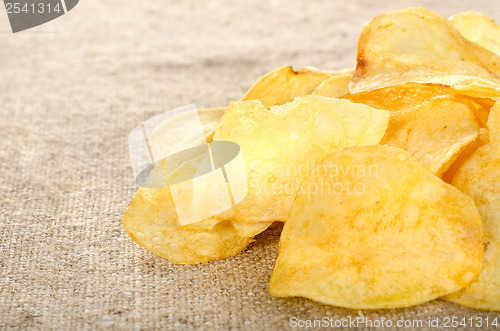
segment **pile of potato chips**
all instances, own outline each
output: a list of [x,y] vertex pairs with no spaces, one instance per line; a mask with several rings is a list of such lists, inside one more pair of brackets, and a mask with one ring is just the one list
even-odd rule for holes
[[[200,263],[237,255],[274,222],[284,222],[277,258],[270,281],[269,292],[276,297],[301,296],[336,306],[361,309],[408,307],[440,298],[474,308],[500,311],[500,100],[500,26],[484,15],[472,12],[460,13],[448,19],[424,9],[409,8],[379,15],[363,28],[358,43],[356,69],[328,73],[309,67],[295,72],[290,66],[278,68],[260,78],[241,99],[224,108],[199,110],[207,141],[233,141],[241,147],[249,189],[246,197],[229,210],[194,224],[180,226],[169,189],[140,187],[124,213],[123,224],[128,234],[140,245],[174,262],[188,264]],[[195,161],[178,164],[177,174],[196,172]]]

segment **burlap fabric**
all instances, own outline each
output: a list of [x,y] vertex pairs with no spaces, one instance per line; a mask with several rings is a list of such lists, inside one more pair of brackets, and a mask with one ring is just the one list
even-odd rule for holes
[[422,330],[428,328],[427,319],[438,317],[494,317],[498,314],[472,310],[438,300],[415,308],[370,312],[339,309],[304,299],[277,299],[270,296],[267,289],[279,238],[279,228],[260,235],[250,247],[236,257],[195,266],[176,265],[137,246],[126,234],[121,225],[121,216],[136,188],[131,171],[127,149],[127,133],[139,123],[162,111],[193,102],[202,107],[218,106],[239,98],[258,76],[278,66],[289,64],[299,67],[310,65],[331,70],[354,66],[356,41],[363,24],[378,13],[392,9],[421,5],[445,15],[469,9],[476,9],[500,19],[500,7],[493,1],[352,1],[154,1],[84,0],[67,15],[43,26],[15,35],[10,32],[5,13],[0,14],[0,205],[0,329],[250,329],[261,330],[289,328],[292,316],[304,320],[326,317],[336,319],[365,316],[371,319],[416,319],[424,321]]

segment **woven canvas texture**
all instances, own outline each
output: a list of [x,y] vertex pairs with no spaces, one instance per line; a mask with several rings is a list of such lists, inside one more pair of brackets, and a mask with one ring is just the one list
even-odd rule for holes
[[373,319],[427,319],[437,317],[495,317],[496,313],[476,311],[439,300],[413,308],[377,311],[357,311],[322,305],[306,299],[275,299],[268,294],[268,283],[277,251],[280,229],[272,229],[257,237],[255,242],[236,257],[194,266],[176,265],[136,245],[122,229],[121,216],[136,189],[128,157],[127,134],[140,122],[169,109],[194,102],[200,107],[220,106],[240,98],[259,76],[280,65],[313,66],[327,70],[355,67],[356,40],[365,22],[381,12],[411,6],[424,6],[446,16],[460,11],[476,9],[500,20],[500,7],[493,1],[331,1],[205,1],[83,0],[68,14],[47,24],[19,34],[11,34],[6,13],[0,13],[0,294],[0,329],[162,329],[183,330],[200,329],[265,330],[289,328],[292,316],[301,319],[365,317]]

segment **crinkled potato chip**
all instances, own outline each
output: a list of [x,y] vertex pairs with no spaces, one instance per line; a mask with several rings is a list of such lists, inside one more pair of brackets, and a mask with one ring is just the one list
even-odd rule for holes
[[482,13],[472,12],[464,12],[456,14],[449,18],[454,27],[467,39],[474,42],[500,56],[500,26],[492,19]]
[[403,150],[386,146],[366,146],[349,148],[331,154],[318,163],[307,180],[302,184],[280,238],[278,255],[270,281],[269,293],[276,297],[302,296],[327,304],[358,309],[371,309],[405,307],[420,304],[459,290],[471,282],[480,271],[483,254],[483,234],[480,216],[471,198],[457,189],[435,177]]
[[122,222],[126,231],[135,242],[156,254],[171,261],[182,264],[195,264],[224,258],[235,255],[242,251],[253,239],[246,237],[241,237],[230,221],[220,221],[214,217],[198,223],[180,227],[177,223],[177,214],[168,188],[153,189],[149,188],[140,188],[130,202],[123,216]]
[[409,152],[423,165],[435,175],[440,176],[445,172],[462,151],[477,138],[479,131],[474,115],[468,107],[449,96],[442,96],[430,99],[417,106],[403,110],[391,112],[390,122],[386,134],[380,143],[401,148]]
[[303,96],[311,94],[318,85],[326,79],[332,76],[332,73],[322,72],[314,68],[303,68],[297,71],[293,70],[292,66],[283,66],[272,71],[261,77],[249,90],[240,101],[255,100],[259,100],[267,108],[276,105],[280,105],[293,100],[296,96]]
[[363,28],[358,43],[357,66],[350,85],[350,93],[357,93],[381,88],[409,83],[418,83],[439,84],[453,88],[462,94],[475,97],[496,98],[500,97],[500,58],[495,54],[464,38],[453,26],[448,20],[430,11],[420,8],[410,8],[382,14],[376,17]]
[[328,153],[350,146],[378,144],[385,132],[389,118],[388,111],[375,109],[365,105],[352,103],[350,101],[310,95],[312,96],[298,97],[292,102],[267,109],[258,101],[233,102],[224,115],[214,136],[214,140],[228,140],[240,144],[248,179],[248,195],[225,217],[234,221],[252,223],[261,223],[286,220],[298,186],[307,174],[308,168]]
[[323,96],[328,97],[338,98],[345,95],[349,93],[349,84],[352,78],[352,73],[347,73],[345,74],[341,74],[333,76],[325,80],[318,86],[314,90],[312,94],[315,95],[319,95]]
[[447,300],[472,308],[500,311],[500,144],[497,140],[478,149],[463,165],[458,171],[452,182],[452,184],[465,193],[472,197],[482,217],[485,234],[485,251],[482,270],[478,277],[467,287],[447,297]]

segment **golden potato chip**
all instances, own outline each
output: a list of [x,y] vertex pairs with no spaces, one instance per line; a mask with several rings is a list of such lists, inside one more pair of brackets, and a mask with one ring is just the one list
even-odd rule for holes
[[483,128],[481,128],[479,133],[479,137],[474,140],[459,156],[442,176],[442,178],[445,182],[450,183],[455,176],[457,172],[462,166],[471,156],[474,153],[481,147],[495,140],[498,141],[498,137],[500,136],[500,103],[497,101],[493,107],[490,107],[492,111],[488,111],[490,118],[486,117],[488,130]]
[[180,264],[195,264],[224,258],[235,255],[242,251],[253,239],[246,237],[241,237],[229,221],[220,221],[214,217],[198,223],[180,227],[177,223],[177,214],[168,188],[155,189],[142,187],[136,193],[127,207],[122,220],[124,228],[131,238],[138,244],[158,255]]
[[[456,98],[449,95],[452,90],[441,86],[418,84],[405,84],[371,91],[345,95],[343,98],[359,103],[367,104],[375,108],[388,110],[392,113],[388,129],[381,143],[407,150],[420,162],[435,174],[439,176],[446,171],[463,150],[476,139],[479,130],[473,110],[479,112],[480,102],[486,104],[482,99],[461,96],[455,94]],[[481,108],[485,111],[490,112],[485,108]]]
[[255,100],[259,100],[267,108],[276,105],[280,105],[293,100],[296,96],[303,96],[311,94],[318,85],[333,74],[329,73],[323,72],[313,68],[303,68],[295,72],[291,66],[283,66],[268,73],[260,78],[249,90],[240,101]]
[[250,223],[238,221],[233,220],[232,222],[233,226],[241,237],[253,237],[265,231],[273,222],[257,223]]
[[[181,226],[179,221],[177,205],[178,201],[174,202],[167,180],[175,182],[182,178],[194,178],[200,164],[206,155],[198,150],[189,150],[182,153],[179,157],[175,155],[166,158],[155,166],[140,189],[136,193],[129,204],[123,216],[122,222],[126,231],[135,242],[156,254],[177,263],[186,264],[202,263],[207,261],[220,259],[238,254],[242,250],[252,241],[251,237],[267,229],[261,225],[254,225],[242,226],[220,218],[216,215],[195,223]],[[187,203],[191,202],[194,196],[194,190],[185,192],[183,196]],[[208,204],[212,203],[210,197],[205,197],[202,201]]]
[[358,309],[371,309],[405,307],[419,304],[456,291],[469,284],[480,271],[483,252],[483,236],[480,216],[471,198],[457,189],[435,177],[403,150],[386,146],[365,146],[348,148],[330,155],[319,162],[300,188],[280,238],[278,255],[270,281],[269,293],[276,297],[302,296],[327,304]]
[[473,112],[477,121],[481,127],[485,127],[488,117],[490,109],[494,104],[493,100],[485,98],[476,98],[459,94],[453,89],[441,85],[408,83],[402,85],[392,86],[375,90],[345,95],[342,98],[350,100],[353,102],[366,104],[374,108],[383,109],[394,111],[406,110],[422,103],[429,99],[438,96],[445,96],[449,95],[453,96],[462,103],[466,104]]
[[397,111],[406,110],[414,107],[436,96],[441,96],[450,95],[450,89],[439,85],[407,83],[409,84],[394,86],[363,92],[353,94],[351,93],[341,97],[356,103],[362,103],[378,109],[383,109],[393,111]]
[[331,97],[338,98],[349,93],[349,84],[352,77],[352,73],[348,73],[344,74],[341,74],[333,76],[325,80],[318,86],[314,90],[312,94],[315,95],[319,95],[327,97]]
[[415,107],[404,110],[391,112],[389,125],[381,144],[402,148],[411,153],[417,160],[434,174],[440,176],[445,172],[462,151],[477,138],[479,131],[474,115],[468,107],[449,96],[443,96],[430,99]]
[[381,88],[409,83],[439,84],[453,88],[462,94],[475,97],[496,98],[500,97],[500,58],[495,54],[464,38],[453,26],[448,20],[430,11],[420,8],[410,8],[386,13],[376,17],[364,27],[358,42],[357,66],[350,87],[351,93],[357,93]]
[[482,217],[485,235],[485,251],[482,270],[478,277],[467,287],[447,297],[448,300],[468,307],[500,311],[500,142],[491,142],[477,150],[463,165],[458,171],[452,182],[452,184],[465,193],[472,197]]
[[449,19],[453,25],[465,38],[478,44],[484,48],[500,56],[500,26],[492,19],[482,13],[472,12],[464,12],[456,14],[449,18]]
[[490,113],[487,124],[489,137],[490,140],[496,142],[500,142],[500,101],[497,101],[490,111]]
[[461,167],[471,156],[477,149],[486,144],[489,143],[489,136],[487,130],[481,127],[478,137],[470,144],[467,147],[463,152],[461,152],[457,158],[447,170],[441,175],[441,179],[447,183],[451,183],[453,178]]
[[235,221],[254,223],[262,223],[276,221],[285,221],[298,186],[307,174],[307,169],[326,154],[349,146],[377,144],[385,133],[390,114],[384,110],[377,110],[366,105],[351,103],[350,101],[310,95],[312,96],[298,97],[292,102],[267,109],[258,101],[233,102],[224,115],[214,135],[214,140],[228,140],[239,144],[244,159],[248,182],[248,194],[226,218]]
[[461,102],[467,105],[473,112],[475,116],[477,121],[481,128],[485,128],[487,123],[490,111],[495,102],[496,101],[486,98],[474,98],[467,96],[462,96],[455,94],[455,97]]

